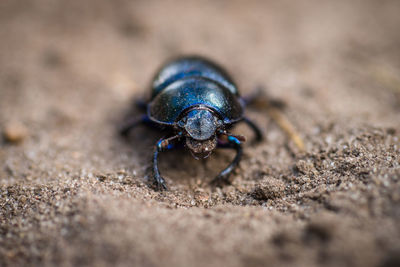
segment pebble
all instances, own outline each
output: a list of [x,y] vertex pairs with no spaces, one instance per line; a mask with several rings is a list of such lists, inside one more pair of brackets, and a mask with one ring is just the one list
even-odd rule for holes
[[3,133],[5,140],[11,143],[16,144],[21,143],[28,135],[28,130],[22,123],[18,122],[11,122],[7,124],[6,124],[4,128],[4,133]]

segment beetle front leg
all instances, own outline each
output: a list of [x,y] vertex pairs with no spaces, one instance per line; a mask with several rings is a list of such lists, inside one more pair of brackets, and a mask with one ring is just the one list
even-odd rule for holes
[[159,172],[158,163],[158,155],[162,150],[159,149],[157,144],[153,156],[153,173],[154,183],[158,190],[167,190],[167,187],[165,181],[161,176]]
[[230,184],[229,177],[232,172],[238,165],[241,159],[242,155],[242,148],[241,143],[236,137],[232,136],[228,136],[228,143],[218,143],[218,147],[221,148],[235,149],[236,151],[236,155],[232,162],[222,171],[220,173],[211,183],[219,186],[224,183],[227,184]]
[[174,141],[175,141],[181,137],[180,133],[178,135],[164,139],[164,138],[160,139],[157,143],[154,150],[153,157],[153,173],[154,183],[158,190],[166,190],[168,189],[166,185],[165,180],[161,177],[158,166],[158,156],[159,152],[170,150],[174,148],[175,146]]

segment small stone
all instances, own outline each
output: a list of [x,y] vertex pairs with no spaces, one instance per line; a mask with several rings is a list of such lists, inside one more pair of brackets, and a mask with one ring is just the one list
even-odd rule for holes
[[276,179],[272,177],[268,177],[255,186],[254,190],[251,193],[252,197],[257,200],[262,200],[267,201],[265,200],[280,198],[284,195],[285,189],[285,184],[282,180]]
[[199,189],[194,192],[194,197],[196,201],[201,202],[205,202],[209,200],[209,195],[202,190]]
[[22,124],[18,122],[11,122],[7,124],[6,123],[4,130],[4,137],[6,141],[16,144],[22,142],[28,135],[28,131],[26,127]]

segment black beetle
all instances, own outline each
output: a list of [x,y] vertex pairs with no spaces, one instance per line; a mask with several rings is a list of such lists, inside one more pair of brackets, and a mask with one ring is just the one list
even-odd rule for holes
[[229,166],[225,169],[215,178],[213,182],[229,182],[228,177],[240,161],[242,154],[241,143],[246,140],[243,136],[231,134],[227,131],[235,124],[239,122],[244,122],[255,132],[256,142],[262,140],[262,133],[256,124],[244,116],[244,109],[252,99],[240,97],[237,87],[231,78],[220,66],[202,57],[192,56],[175,59],[162,66],[153,80],[152,84],[150,101],[143,103],[139,102],[139,106],[146,110],[146,114],[125,124],[120,133],[125,135],[133,128],[141,123],[160,128],[166,129],[168,134],[157,142],[154,151],[153,160],[154,182],[158,189],[167,189],[164,179],[160,175],[158,167],[158,156],[159,152],[175,148],[184,142],[195,158],[207,158],[215,148],[228,148],[236,150],[236,156]]

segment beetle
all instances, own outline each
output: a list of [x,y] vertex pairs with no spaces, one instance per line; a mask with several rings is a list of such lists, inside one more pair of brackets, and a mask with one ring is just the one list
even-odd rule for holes
[[232,134],[228,131],[237,123],[244,122],[251,128],[254,133],[256,142],[262,140],[263,135],[259,127],[243,114],[245,109],[252,99],[241,97],[234,81],[222,67],[208,59],[198,56],[186,56],[169,61],[160,68],[153,80],[151,86],[151,95],[149,101],[137,103],[145,112],[142,116],[127,122],[120,130],[121,134],[126,136],[132,129],[141,124],[146,124],[156,128],[166,130],[167,134],[156,143],[154,150],[152,163],[154,184],[159,190],[167,190],[166,182],[160,174],[158,166],[158,157],[160,152],[170,150],[184,145],[196,159],[207,158],[217,148],[232,149],[236,151],[236,155],[233,160],[212,182],[219,184],[229,182],[228,177],[238,165],[242,156],[242,144],[245,140],[244,136]]

